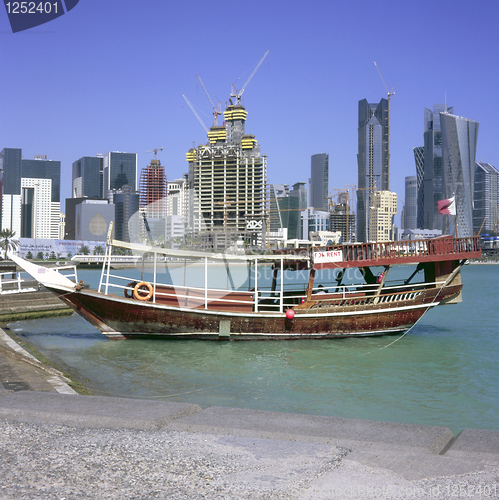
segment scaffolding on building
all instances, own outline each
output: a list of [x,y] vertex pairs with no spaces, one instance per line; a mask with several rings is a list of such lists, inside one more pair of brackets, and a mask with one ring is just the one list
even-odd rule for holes
[[165,173],[165,169],[158,159],[153,159],[146,168],[142,169],[139,182],[139,204],[140,208],[145,209],[147,217],[158,218],[166,217],[167,178]]

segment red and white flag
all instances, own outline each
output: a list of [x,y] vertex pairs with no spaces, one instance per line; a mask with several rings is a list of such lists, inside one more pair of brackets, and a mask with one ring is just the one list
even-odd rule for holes
[[454,197],[448,199],[437,201],[437,205],[439,213],[441,214],[456,215],[456,211],[455,196],[452,196]]

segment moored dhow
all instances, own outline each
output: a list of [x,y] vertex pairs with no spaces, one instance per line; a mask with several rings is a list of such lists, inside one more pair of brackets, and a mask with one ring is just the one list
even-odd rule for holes
[[[110,233],[107,240],[106,251],[98,290],[90,290],[54,271],[12,255],[14,261],[109,338],[159,337],[209,339],[299,339],[337,338],[382,335],[407,332],[428,310],[438,305],[460,302],[462,287],[460,269],[468,260],[481,257],[479,237],[455,238],[447,236],[424,240],[351,244],[305,249],[282,249],[253,254],[210,253],[182,250],[174,250],[113,240]],[[110,265],[114,248],[120,248],[141,256],[135,268],[116,271]],[[192,274],[198,277],[197,283],[191,279]]]

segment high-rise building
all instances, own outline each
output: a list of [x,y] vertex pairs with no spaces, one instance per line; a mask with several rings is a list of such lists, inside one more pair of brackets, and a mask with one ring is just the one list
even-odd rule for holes
[[423,196],[422,217],[419,217],[418,226],[421,229],[434,229],[443,230],[443,219],[437,208],[437,202],[445,198],[444,194],[443,145],[443,141],[441,121],[441,114],[444,112],[453,113],[454,107],[446,108],[446,105],[436,104],[432,110],[425,108],[424,113],[424,151]]
[[417,176],[407,176],[405,179],[405,203],[404,208],[403,229],[417,229],[417,203],[418,197],[417,180]]
[[397,212],[397,194],[389,191],[373,191],[371,198],[371,204],[369,212],[370,221],[369,222],[369,241],[389,241],[393,239],[394,235],[394,217]]
[[424,228],[424,146],[413,148],[414,155],[416,167],[416,178],[417,200],[417,223],[416,227],[421,229]]
[[186,173],[183,178],[172,181],[167,183],[167,216],[181,216],[187,220],[189,204],[188,203],[189,198],[188,187],[188,176]]
[[72,198],[88,197],[94,199],[103,199],[103,156],[88,157],[83,157],[73,163],[72,168]]
[[142,240],[148,234],[144,235],[144,224],[139,209],[139,194],[128,185],[124,185],[118,190],[113,191],[113,202],[115,206],[115,216],[114,235],[115,239],[127,242],[136,242]]
[[22,150],[17,148],[4,148],[0,154],[0,169],[2,172],[2,211],[0,225],[0,229],[11,229],[19,237],[21,233],[21,179],[22,157]]
[[474,193],[474,209],[473,213],[474,229],[474,233],[499,235],[499,171],[493,166],[488,163],[476,163],[475,168]]
[[339,193],[337,203],[332,205],[330,213],[330,230],[333,232],[341,232],[341,240],[343,243],[355,241],[355,223],[356,217],[350,207],[349,192],[347,191]]
[[358,153],[357,157],[358,167],[358,185],[359,191],[357,195],[357,240],[361,242],[368,242],[369,232],[369,216],[372,194],[377,191],[389,189],[388,128],[388,99],[383,99],[377,104],[369,103],[365,99],[358,102]]
[[153,159],[150,164],[141,171],[139,183],[140,207],[145,209],[147,217],[157,218],[166,217],[167,195],[167,180],[164,167],[158,159]]
[[466,237],[473,236],[473,194],[475,171],[475,163],[477,139],[479,123],[475,121],[443,111],[440,115],[440,122],[442,134],[442,164],[444,185],[442,199],[455,197],[457,224],[452,224],[449,215],[439,216],[443,218],[444,232],[449,232],[456,237]]
[[150,164],[141,171],[139,183],[140,205],[140,212],[146,217],[151,239],[157,241],[166,241],[167,193],[167,181],[164,167],[156,157],[150,163]]
[[108,152],[103,157],[103,198],[109,198],[108,192],[121,189],[126,185],[130,187],[132,191],[136,191],[137,163],[137,153],[113,152]]
[[287,229],[287,239],[297,239],[308,238],[308,234],[303,234],[302,213],[307,207],[306,204],[307,195],[304,182],[299,182],[294,184],[292,190],[289,189],[289,185],[285,184],[281,185],[275,184],[271,184],[269,189],[270,201],[270,231],[274,233],[282,229]]
[[46,156],[38,156],[32,159],[22,159],[22,150],[17,148],[4,148],[0,154],[0,168],[3,177],[2,188],[2,204],[1,229],[11,229],[19,237],[47,239],[58,239],[60,232],[60,161],[46,159]]
[[[247,233],[247,228],[258,231],[261,236],[264,225],[266,198],[266,178],[267,158],[262,154],[254,136],[245,134],[245,122],[248,114],[241,104],[231,105],[224,112],[225,121],[223,126],[213,126],[208,135],[209,143],[190,149],[186,156],[189,166],[189,189],[190,201],[189,230],[198,236],[203,232],[212,232],[221,231],[244,237]],[[212,237],[205,241],[215,241]]]
[[328,208],[328,197],[329,175],[329,155],[325,153],[312,155],[311,160],[311,176],[309,182],[310,207],[311,207],[317,210],[326,211]]

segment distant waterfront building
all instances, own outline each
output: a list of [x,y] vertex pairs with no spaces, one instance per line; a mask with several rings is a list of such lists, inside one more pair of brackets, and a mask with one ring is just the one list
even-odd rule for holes
[[189,166],[189,229],[196,237],[204,233],[224,232],[225,236],[210,234],[203,239],[206,245],[214,244],[212,248],[220,249],[222,245],[231,243],[233,238],[253,239],[252,233],[256,233],[263,242],[266,199],[267,157],[262,155],[254,135],[245,134],[245,122],[248,114],[243,106],[238,103],[227,106],[224,115],[224,126],[212,126],[208,134],[208,143],[189,150],[186,156]]
[[371,206],[369,212],[369,241],[377,242],[380,241],[389,241],[394,239],[394,217],[397,212],[397,197],[396,193],[388,191],[374,191],[371,196]]
[[124,185],[121,189],[112,192],[113,198],[113,203],[115,207],[115,214],[114,237],[115,239],[127,242],[139,242],[148,237],[148,232],[141,214],[139,211],[139,194],[128,185]]
[[417,180],[417,176],[407,176],[405,179],[405,203],[404,208],[403,229],[417,229],[417,201],[418,197]]
[[442,215],[438,213],[437,204],[438,201],[447,198],[443,195],[445,191],[444,180],[443,157],[443,140],[441,120],[441,116],[443,112],[453,113],[454,107],[446,108],[446,105],[439,104],[433,105],[433,110],[426,108],[424,110],[424,150],[423,197],[422,217],[419,217],[418,227],[422,229],[436,229],[443,230],[443,225],[444,221]]
[[177,215],[168,215],[166,219],[166,240],[169,244],[170,248],[180,248],[181,243],[183,243],[185,234],[185,221],[183,216]]
[[126,185],[130,186],[132,191],[136,191],[137,165],[137,153],[114,152],[110,152],[103,155],[103,198],[109,198],[108,192],[121,189]]
[[411,240],[428,239],[437,237],[442,235],[442,230],[414,229],[408,229],[403,231],[402,232],[400,240]]
[[499,234],[499,171],[493,166],[488,163],[475,163],[474,195],[473,228],[474,234]]
[[355,241],[355,223],[356,217],[350,207],[349,193],[347,191],[339,193],[337,203],[332,205],[330,215],[330,230],[334,232],[339,231],[341,234],[341,242],[343,243]]
[[167,216],[180,216],[187,219],[189,206],[188,180],[188,176],[186,173],[183,178],[172,181],[167,183]]
[[358,169],[357,220],[357,240],[361,242],[368,241],[369,233],[370,207],[372,203],[372,196],[374,192],[381,190],[385,191],[389,189],[388,128],[388,99],[383,99],[377,104],[369,103],[364,99],[359,101],[358,112],[358,152],[357,157]]
[[457,234],[455,234],[455,224],[452,224],[454,216],[443,215],[444,232],[448,232],[456,237],[468,237],[473,236],[473,194],[475,171],[475,160],[479,123],[470,119],[454,115],[443,111],[440,115],[440,121],[442,133],[442,146],[443,176],[444,182],[443,199],[455,196],[457,216]]
[[274,233],[282,229],[287,229],[287,239],[296,239],[300,240],[308,237],[303,232],[302,215],[302,211],[306,209],[306,198],[307,198],[304,181],[293,184],[293,190],[289,190],[289,185],[285,184],[272,184],[269,189],[270,197],[270,231]]
[[301,212],[302,233],[302,237],[297,239],[311,240],[310,233],[328,232],[330,229],[330,225],[329,212],[309,208]]
[[325,153],[312,155],[311,160],[311,176],[309,182],[310,207],[311,207],[317,210],[328,210],[328,197],[329,175],[329,155]]
[[141,213],[146,217],[149,228],[151,238],[158,243],[163,243],[166,239],[167,195],[167,180],[164,166],[155,157],[148,166],[142,169],[139,182],[140,208]]
[[416,178],[417,200],[417,228],[424,228],[424,146],[413,148],[414,155],[416,168]]
[[84,199],[75,206],[75,216],[76,220],[75,231],[75,238],[71,239],[82,240],[105,241],[110,223],[114,223],[115,215],[115,209],[114,205],[108,203],[108,200]]
[[24,159],[20,148],[4,148],[0,154],[0,168],[2,180],[2,208],[0,224],[0,229],[10,229],[15,232],[17,237],[57,239],[60,233],[60,174],[61,166],[60,161],[47,159],[45,155],[39,155],[32,159]]
[[72,198],[79,198],[86,197],[96,199],[103,199],[103,156],[95,156],[91,157],[85,156],[72,163]]
[[164,167],[159,160],[155,159],[141,171],[139,183],[140,207],[146,209],[147,216],[153,218],[166,218],[167,184],[167,180]]

